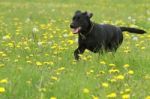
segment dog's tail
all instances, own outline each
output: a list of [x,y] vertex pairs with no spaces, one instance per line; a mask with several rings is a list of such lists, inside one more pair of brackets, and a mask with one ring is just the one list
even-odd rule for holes
[[141,29],[134,28],[124,27],[120,27],[121,31],[127,31],[132,33],[143,34],[147,32]]

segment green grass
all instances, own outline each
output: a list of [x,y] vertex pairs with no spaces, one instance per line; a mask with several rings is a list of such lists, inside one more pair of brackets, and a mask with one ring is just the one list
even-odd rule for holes
[[[71,0],[7,0],[3,1],[0,1],[0,99],[52,99],[52,97],[56,97],[58,99],[97,99],[108,99],[108,94],[116,99],[129,99],[124,96],[128,96],[132,99],[149,99],[150,95],[150,45],[150,1],[148,0],[94,0],[79,1]],[[77,9],[93,12],[94,15],[92,20],[98,23],[106,23],[127,26],[137,26],[147,31],[147,34],[141,35],[136,34],[124,33],[124,41],[123,43],[114,56],[110,52],[103,55],[95,54],[87,51],[83,54],[81,60],[77,62],[74,61],[73,52],[77,47],[77,35],[73,35],[69,29],[69,25],[73,14]],[[33,29],[38,29],[38,32],[33,32]],[[138,40],[133,40],[134,36],[138,38]],[[129,67],[124,67],[125,63],[129,65]],[[110,94],[115,92],[116,96],[110,95]],[[116,71],[115,73],[109,72],[113,70]],[[6,89],[3,93],[1,88]],[[112,64],[116,66],[109,66]]]

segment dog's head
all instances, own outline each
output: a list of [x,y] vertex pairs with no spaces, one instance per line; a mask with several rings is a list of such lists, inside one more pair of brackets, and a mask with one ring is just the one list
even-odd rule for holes
[[92,13],[84,12],[82,12],[78,10],[79,11],[76,11],[72,19],[72,23],[70,25],[71,30],[72,29],[74,34],[79,33],[83,31],[87,31],[87,30],[89,27],[91,22],[90,19],[93,15]]

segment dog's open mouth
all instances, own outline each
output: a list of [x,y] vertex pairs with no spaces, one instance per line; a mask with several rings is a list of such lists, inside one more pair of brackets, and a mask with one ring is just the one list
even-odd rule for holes
[[74,34],[79,33],[79,32],[81,29],[81,27],[76,27],[78,28],[73,28],[72,31]]

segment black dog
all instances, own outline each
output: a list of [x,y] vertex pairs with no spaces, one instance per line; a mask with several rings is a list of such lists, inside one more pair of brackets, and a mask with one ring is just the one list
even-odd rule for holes
[[128,32],[141,34],[145,33],[145,31],[140,29],[124,27],[117,27],[112,25],[106,24],[101,24],[93,23],[90,19],[93,15],[92,13],[77,11],[76,11],[74,16],[73,17],[71,25],[70,23],[70,28],[72,28],[74,34],[78,34],[79,35],[78,40],[78,47],[74,52],[75,59],[78,60],[79,58],[79,54],[81,54],[83,53],[85,49],[87,49],[95,53],[98,52],[105,50],[103,51],[116,51],[119,46],[122,42],[123,40],[123,36],[122,32],[124,31],[128,31]]

